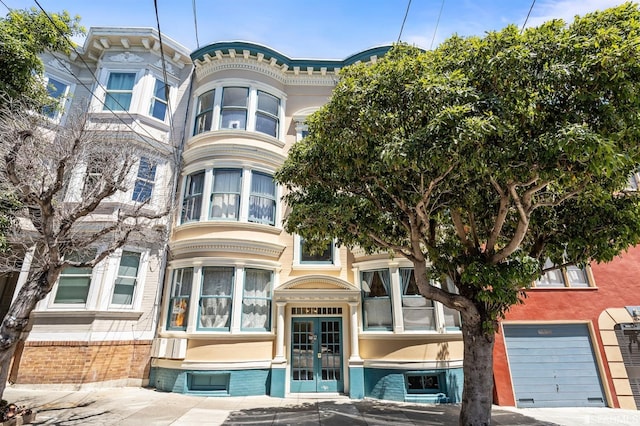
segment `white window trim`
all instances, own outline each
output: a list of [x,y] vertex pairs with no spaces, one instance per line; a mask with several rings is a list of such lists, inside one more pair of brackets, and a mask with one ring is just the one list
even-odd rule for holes
[[45,72],[44,76],[45,80],[45,85],[48,85],[50,77],[62,83],[67,85],[67,89],[63,95],[59,98],[63,106],[60,111],[57,112],[56,117],[50,118],[54,123],[65,124],[71,104],[72,97],[75,92],[76,84],[71,82],[67,77],[61,77],[55,73],[49,72]]
[[[94,91],[94,97],[91,111],[97,113],[134,114],[140,114],[142,110],[141,105],[143,99],[144,85],[142,80],[145,74],[145,70],[140,68],[142,65],[138,64],[138,66],[129,68],[123,67],[110,67],[106,66],[101,69],[97,85]],[[105,107],[108,80],[111,73],[134,73],[136,76],[134,81],[134,85],[132,89],[132,98],[128,109],[123,111],[111,111]],[[150,115],[148,113],[144,115]]]
[[[245,336],[252,335],[270,335],[274,333],[275,305],[272,291],[278,287],[279,277],[279,266],[276,262],[235,259],[234,258],[220,258],[196,258],[173,262],[168,267],[166,276],[168,281],[164,293],[164,298],[162,318],[162,329],[170,333],[183,333],[195,335],[241,335]],[[234,276],[231,319],[229,330],[210,330],[198,328],[199,301],[202,281],[202,268],[210,266],[234,267]],[[270,317],[270,330],[264,331],[253,330],[245,331],[241,330],[242,320],[242,307],[245,270],[247,268],[268,270],[272,272],[273,281],[271,291],[272,299]],[[193,278],[187,316],[187,326],[185,331],[167,328],[174,270],[183,268],[193,268]]]
[[[45,298],[41,302],[38,306],[46,307],[46,310],[58,310],[91,311],[97,309],[100,290],[103,286],[104,281],[108,266],[108,259],[104,259],[92,268],[92,272],[89,290],[87,296],[87,300],[85,304],[69,304],[55,303],[55,296],[58,290],[59,278]],[[104,250],[99,246],[96,251],[96,255]]]
[[[98,306],[98,310],[125,311],[138,311],[141,309],[142,301],[148,268],[150,254],[149,249],[145,249],[137,247],[130,247],[126,246],[117,250],[108,257],[106,261],[107,265],[107,272],[104,279],[105,284]],[[132,302],[132,305],[112,304],[111,302],[112,298],[121,258],[124,251],[140,253],[140,260],[138,270],[138,274]]]
[[141,78],[142,85],[141,90],[143,94],[141,102],[142,106],[142,109],[135,112],[148,116],[149,118],[158,122],[167,123],[169,122],[169,118],[174,112],[173,106],[176,105],[177,99],[177,91],[175,83],[167,79],[166,83],[169,87],[169,96],[167,99],[167,112],[164,120],[161,120],[155,117],[151,114],[151,105],[154,98],[155,81],[158,80],[164,83],[165,81],[163,77],[153,72],[148,71]]
[[255,130],[256,115],[257,107],[257,90],[262,91],[277,97],[280,101],[278,116],[279,123],[278,128],[278,133],[275,138],[283,143],[286,132],[285,127],[286,93],[272,86],[259,82],[241,79],[233,78],[231,79],[222,79],[202,86],[195,91],[192,100],[192,105],[197,105],[199,97],[208,91],[215,90],[212,121],[211,129],[202,132],[194,135],[194,131],[196,122],[197,108],[192,108],[189,119],[190,127],[190,134],[192,138],[213,131],[235,131],[228,129],[221,129],[220,125],[222,92],[225,87],[241,87],[249,89],[249,97],[247,107],[247,122],[245,131],[271,138],[274,137]]
[[[209,166],[202,168],[196,168],[188,173],[185,170],[182,178],[180,194],[180,203],[176,219],[178,226],[197,222],[217,223],[221,222],[228,223],[237,223],[250,224],[258,226],[266,226],[278,229],[282,228],[282,210],[280,201],[282,194],[280,185],[276,184],[276,191],[275,195],[276,205],[276,209],[274,221],[274,225],[270,225],[249,221],[249,200],[251,189],[251,179],[253,172],[257,172],[267,174],[273,177],[276,171],[256,165],[240,164],[236,162],[228,162],[216,162],[213,166]],[[211,205],[211,193],[213,185],[213,169],[241,169],[242,173],[240,207],[239,219],[236,221],[209,218],[209,213]],[[200,215],[199,219],[186,222],[182,222],[182,207],[187,187],[187,177],[204,170],[205,173],[202,196],[202,201]]]
[[363,286],[362,281],[362,272],[384,269],[388,269],[390,273],[391,287],[389,297],[391,301],[392,318],[393,322],[392,326],[392,330],[372,330],[364,327],[364,317],[362,313],[359,316],[359,332],[368,335],[385,334],[383,335],[396,334],[408,335],[413,334],[454,334],[461,333],[461,330],[446,330],[444,314],[444,305],[437,301],[433,301],[435,322],[434,326],[435,330],[405,330],[402,312],[402,293],[400,290],[400,268],[413,268],[413,264],[405,262],[390,262],[382,260],[375,260],[355,264],[352,270],[357,281],[358,287],[362,290]]
[[138,159],[135,164],[131,169],[129,178],[130,184],[128,189],[125,193],[125,199],[127,204],[137,204],[133,197],[136,182],[138,178],[138,173],[140,165],[140,157],[146,157],[151,163],[155,162],[156,167],[156,171],[150,198],[146,202],[146,206],[153,208],[159,208],[162,198],[159,193],[161,188],[165,188],[166,184],[164,177],[166,174],[165,169],[169,166],[166,162],[145,153],[141,153],[138,157]]
[[301,244],[302,238],[297,234],[293,234],[294,247],[292,270],[341,270],[340,251],[334,240],[333,245],[332,262],[322,263],[302,262]]

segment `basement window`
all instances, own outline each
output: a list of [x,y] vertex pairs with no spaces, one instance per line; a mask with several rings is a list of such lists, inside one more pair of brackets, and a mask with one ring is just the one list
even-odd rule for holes
[[187,373],[187,386],[189,392],[203,392],[224,395],[229,395],[229,382],[230,374],[226,373],[222,374],[198,373]]
[[406,381],[407,393],[412,394],[422,394],[441,393],[441,378],[439,374],[419,373],[410,373],[405,375]]

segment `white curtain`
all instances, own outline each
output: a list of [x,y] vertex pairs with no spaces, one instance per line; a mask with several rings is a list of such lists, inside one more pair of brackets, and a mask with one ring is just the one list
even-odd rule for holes
[[216,218],[238,220],[240,207],[241,179],[242,173],[240,169],[216,169],[213,173],[213,185],[211,199],[211,207],[210,218]]
[[[390,295],[390,276],[388,270],[379,270],[377,271],[366,271],[362,273],[364,297],[364,315],[365,327],[375,327],[390,328],[392,325],[392,321]],[[376,277],[379,280],[375,281]]]
[[207,328],[229,328],[231,319],[232,295],[234,268],[230,267],[205,267],[203,270],[203,279],[201,293],[201,299],[200,326]]
[[252,175],[251,190],[251,194],[249,202],[249,220],[262,223],[275,224],[276,190],[275,183],[272,176],[254,172]]
[[200,216],[202,200],[202,194],[204,183],[204,172],[199,172],[187,177],[187,184],[185,190],[185,195],[183,201],[182,222],[197,220],[199,220]]
[[255,269],[245,269],[245,276],[243,300],[242,329],[262,329],[267,330],[270,325],[272,272],[271,271]]

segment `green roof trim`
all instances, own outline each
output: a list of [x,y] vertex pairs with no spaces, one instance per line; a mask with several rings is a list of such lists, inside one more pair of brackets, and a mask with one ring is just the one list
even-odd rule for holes
[[239,41],[233,41],[229,42],[219,42],[208,45],[198,49],[191,54],[192,61],[200,60],[203,61],[206,54],[212,57],[216,57],[215,52],[220,51],[227,55],[232,48],[236,51],[237,55],[241,56],[244,50],[248,50],[253,57],[260,53],[264,55],[264,60],[268,62],[275,58],[279,65],[287,65],[291,70],[295,67],[300,67],[301,71],[311,67],[318,72],[322,67],[330,71],[350,65],[360,61],[368,61],[371,56],[381,57],[391,49],[392,45],[387,45],[374,47],[352,55],[343,60],[307,59],[296,59],[290,58],[283,54],[268,47],[254,43]]

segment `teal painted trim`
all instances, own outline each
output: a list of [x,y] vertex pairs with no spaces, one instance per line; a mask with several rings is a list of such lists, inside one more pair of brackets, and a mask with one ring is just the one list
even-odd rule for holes
[[[270,395],[271,375],[271,369],[239,370],[182,370],[154,367],[150,373],[150,381],[149,386],[154,387],[159,390],[178,393],[207,396],[243,396],[266,395]],[[188,385],[188,374],[229,374],[229,380],[227,392],[220,392],[214,391],[210,392],[194,391],[189,390]]]
[[272,368],[271,373],[271,377],[270,396],[274,397],[285,398],[286,368]]
[[[364,368],[364,396],[384,400],[408,402],[427,402],[431,403],[444,402],[457,403],[461,402],[462,389],[463,385],[463,373],[462,368],[422,370],[412,370]],[[408,394],[405,379],[407,373],[415,373],[440,374],[444,379],[440,385],[440,392],[432,394]]]
[[248,50],[253,57],[259,54],[264,55],[264,60],[269,61],[273,58],[281,65],[286,64],[289,68],[298,67],[304,69],[311,67],[315,70],[320,70],[320,68],[326,68],[331,71],[353,64],[359,61],[368,61],[371,56],[375,56],[382,57],[391,49],[392,45],[387,45],[374,47],[352,55],[343,60],[319,59],[293,59],[277,51],[263,45],[248,42],[238,41],[230,41],[226,42],[219,42],[208,45],[194,51],[191,55],[191,60],[204,60],[205,55],[215,56],[215,51],[219,50],[224,53],[228,53],[230,49],[235,49],[237,53],[241,55],[243,50]]
[[355,399],[363,399],[365,395],[364,378],[364,368],[360,366],[356,367],[349,367],[349,375],[350,383],[349,394],[350,398]]

